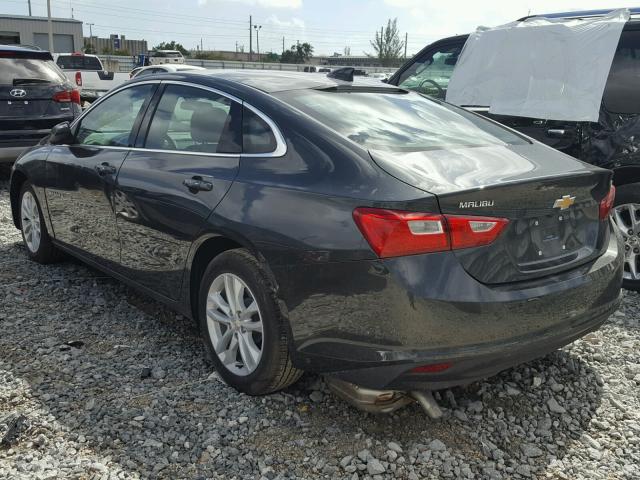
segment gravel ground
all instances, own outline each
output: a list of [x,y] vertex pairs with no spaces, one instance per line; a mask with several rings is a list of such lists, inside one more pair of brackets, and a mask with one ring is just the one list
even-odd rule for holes
[[201,478],[350,478],[520,478],[603,479],[640,477],[640,296],[628,292],[621,308],[604,327],[563,350],[481,382],[437,394],[446,416],[433,422],[415,404],[386,417],[362,413],[329,394],[321,378],[309,374],[285,391],[262,398],[243,396],[222,383],[206,362],[194,323],[96,271],[71,260],[47,267],[27,261],[19,232],[11,224],[6,178],[0,183],[0,434],[13,422],[15,434],[0,446],[0,478],[20,479]]

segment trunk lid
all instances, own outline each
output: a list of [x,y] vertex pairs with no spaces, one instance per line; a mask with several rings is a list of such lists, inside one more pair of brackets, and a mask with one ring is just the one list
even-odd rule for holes
[[509,219],[509,224],[496,241],[486,246],[453,251],[467,272],[483,283],[496,284],[527,280],[557,273],[575,267],[600,255],[603,251],[608,234],[607,224],[599,219],[599,203],[609,191],[611,178],[609,171],[593,167],[540,144],[494,146],[402,153],[370,151],[374,160],[389,173],[403,181],[436,195],[443,214],[499,217]]

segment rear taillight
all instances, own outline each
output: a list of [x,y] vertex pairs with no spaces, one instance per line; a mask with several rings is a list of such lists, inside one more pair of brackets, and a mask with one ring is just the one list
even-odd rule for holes
[[58,92],[53,95],[52,99],[57,102],[66,103],[75,103],[79,105],[81,104],[80,94],[78,90],[72,90],[68,91],[64,91]]
[[77,71],[75,74],[75,82],[77,86],[82,86],[82,75],[80,71]]
[[495,240],[507,224],[509,220],[500,218],[431,214],[361,207],[354,210],[353,214],[355,222],[373,250],[381,258],[427,253],[475,247],[489,244]]
[[605,197],[601,201],[599,207],[599,218],[602,220],[606,219],[610,212],[614,204],[615,196],[615,190],[616,192],[615,186],[612,185],[609,191]]

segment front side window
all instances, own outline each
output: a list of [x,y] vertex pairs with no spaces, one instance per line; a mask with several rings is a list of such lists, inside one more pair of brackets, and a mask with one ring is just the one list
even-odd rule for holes
[[150,125],[145,144],[146,148],[153,149],[215,153],[241,153],[240,136],[241,106],[226,97],[202,89],[179,85],[168,85],[157,107]]
[[76,132],[76,143],[86,145],[127,147],[133,144],[133,128],[146,100],[150,98],[155,86],[151,84],[140,85],[125,89],[110,96],[95,106],[81,119]]
[[611,112],[623,114],[640,114],[640,94],[638,90],[638,83],[640,79],[640,31],[623,31],[613,60],[603,96],[603,102],[606,108]]
[[490,121],[459,108],[413,93],[336,92],[309,89],[280,92],[276,96],[366,149],[406,152],[472,146],[480,146],[528,143],[525,139]]
[[400,75],[399,86],[443,100],[445,99],[447,87],[459,55],[462,49],[462,45],[456,45],[439,48],[435,51],[431,51],[419,59]]

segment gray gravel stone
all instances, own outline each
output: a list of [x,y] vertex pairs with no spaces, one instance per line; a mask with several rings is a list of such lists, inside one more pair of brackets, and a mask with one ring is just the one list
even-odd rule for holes
[[[49,266],[27,261],[19,232],[12,225],[6,180],[0,183],[0,436],[9,415],[25,415],[27,422],[11,445],[0,447],[0,478],[15,480],[69,479],[122,480],[189,478],[198,479],[317,479],[352,478],[357,480],[418,479],[556,478],[570,480],[610,479],[633,480],[640,478],[640,360],[640,294],[626,291],[619,311],[600,329],[556,352],[473,384],[435,393],[446,415],[433,422],[414,404],[386,416],[361,413],[330,394],[321,377],[308,374],[287,390],[263,397],[245,396],[226,386],[205,360],[197,327],[189,320],[95,270],[69,259]],[[340,304],[347,315],[359,306],[327,293],[326,304]]]

